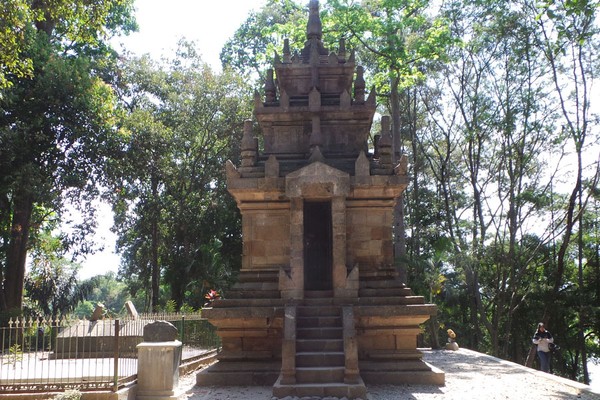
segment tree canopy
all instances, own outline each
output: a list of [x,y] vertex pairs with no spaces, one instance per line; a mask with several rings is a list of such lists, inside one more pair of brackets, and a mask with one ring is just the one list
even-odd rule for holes
[[201,305],[205,290],[227,286],[233,271],[239,269],[241,249],[238,215],[233,201],[226,193],[224,167],[225,160],[239,158],[243,121],[250,116],[250,91],[241,78],[228,71],[216,74],[203,61],[192,45],[182,42],[175,58],[159,64],[146,57],[130,60],[124,68],[128,114],[123,123],[127,135],[120,151],[123,156],[110,165],[115,187],[112,195],[117,224],[118,246],[124,254],[121,272],[134,287],[142,289],[150,283],[152,290],[147,292],[153,311],[159,307],[159,288],[161,280],[169,286],[170,297],[179,307],[185,302],[196,307]]
[[[30,248],[30,238],[39,231],[49,213],[61,214],[67,201],[86,210],[86,215],[93,217],[92,201],[97,192],[98,182],[102,178],[103,162],[110,154],[110,145],[115,135],[116,115],[116,98],[109,82],[115,55],[105,42],[111,34],[132,28],[131,2],[123,0],[106,0],[95,2],[52,2],[26,1],[9,2],[10,16],[20,22],[0,30],[5,35],[0,38],[12,51],[3,55],[0,79],[4,81],[0,97],[0,279],[2,286],[0,293],[0,311],[12,311],[21,309],[27,253]],[[84,252],[89,249],[84,234],[94,227],[91,219],[74,230],[75,234],[69,239],[72,246],[81,245]]]

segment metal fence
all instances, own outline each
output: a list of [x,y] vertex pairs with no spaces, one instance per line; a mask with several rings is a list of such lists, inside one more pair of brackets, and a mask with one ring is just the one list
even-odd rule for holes
[[220,348],[221,344],[220,338],[216,333],[216,328],[205,319],[201,317],[201,312],[195,313],[162,313],[142,314],[137,318],[147,321],[154,321],[161,320],[170,322],[177,327],[179,334],[179,339],[182,343],[182,363],[187,362],[212,350]]
[[137,345],[143,341],[143,327],[152,321],[163,320],[171,322],[178,328],[179,339],[182,343],[182,363],[197,358],[219,347],[220,343],[213,327],[197,313],[193,314],[172,314],[143,314],[136,318],[106,319],[95,321],[63,318],[59,319],[11,319],[6,327],[0,327],[0,393],[10,393],[48,391],[59,391],[68,389],[89,390],[110,390],[114,391],[137,379]]

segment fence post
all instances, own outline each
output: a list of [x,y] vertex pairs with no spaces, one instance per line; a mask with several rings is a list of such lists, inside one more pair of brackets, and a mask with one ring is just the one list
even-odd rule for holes
[[185,315],[182,315],[181,328],[181,340],[183,346],[185,343]]
[[113,388],[113,392],[118,392],[118,379],[119,357],[119,333],[120,323],[119,319],[115,319],[114,342],[114,367]]

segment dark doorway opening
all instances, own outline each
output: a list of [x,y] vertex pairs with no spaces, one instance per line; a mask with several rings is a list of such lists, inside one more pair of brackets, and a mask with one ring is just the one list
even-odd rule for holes
[[305,290],[332,290],[332,227],[331,202],[304,201],[304,284]]

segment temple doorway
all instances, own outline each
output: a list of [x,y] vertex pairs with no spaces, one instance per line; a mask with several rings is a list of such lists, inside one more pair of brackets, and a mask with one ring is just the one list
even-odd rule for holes
[[304,201],[304,208],[304,286],[305,290],[332,290],[332,222],[331,201]]

